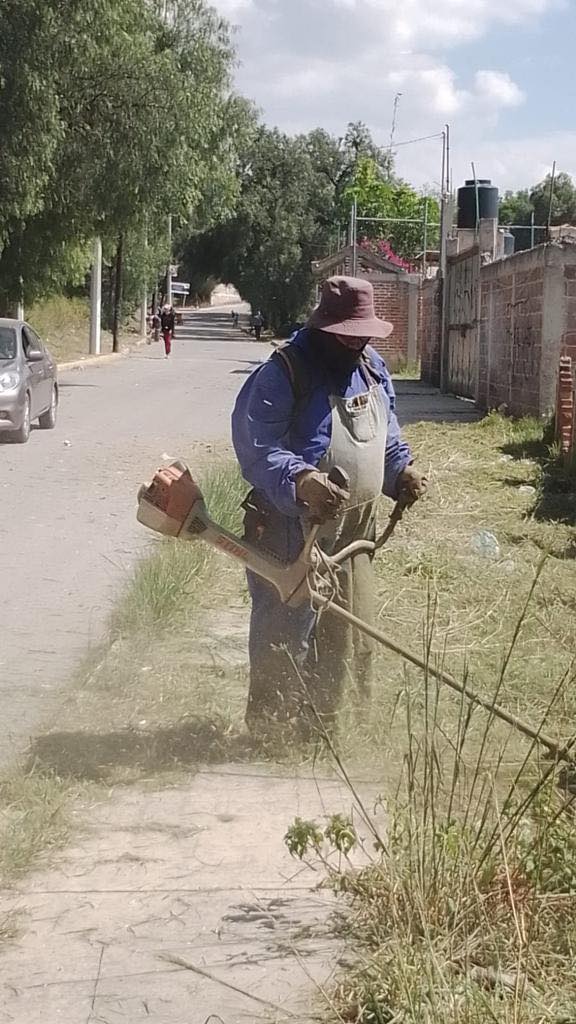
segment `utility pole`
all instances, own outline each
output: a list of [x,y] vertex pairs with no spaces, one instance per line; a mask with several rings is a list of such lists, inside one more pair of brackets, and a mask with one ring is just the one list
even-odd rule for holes
[[447,242],[452,223],[452,208],[450,192],[450,126],[446,124],[442,136],[441,206],[440,271],[441,307],[440,324],[440,358],[439,375],[440,389],[444,392],[446,385],[446,318],[448,297],[447,292]]
[[550,237],[551,226],[553,211],[553,206],[556,172],[556,160],[553,164],[550,182],[549,202],[547,222],[547,236],[546,240],[549,241]]
[[358,208],[357,197],[355,196],[353,201],[352,218],[352,276],[357,277],[357,236],[358,232],[357,227],[357,220]]
[[[146,270],[145,275],[142,285],[142,297],[140,315],[140,334],[141,338],[146,338],[147,330],[147,318],[148,300],[147,291]],[[144,230],[144,256],[146,267],[147,269],[148,249],[148,234],[147,223],[145,223]]]
[[113,319],[112,331],[113,339],[113,352],[116,353],[120,351],[120,335],[122,323],[123,278],[124,248],[124,234],[121,232],[118,237],[115,262],[115,279],[114,296]]
[[440,272],[442,279],[445,275],[446,271],[446,257],[447,239],[450,226],[448,222],[449,218],[448,208],[449,198],[449,177],[448,162],[449,156],[448,125],[442,133],[442,157],[441,180],[441,198],[440,221]]
[[425,281],[427,274],[427,260],[428,238],[428,198],[426,195],[424,202],[423,229],[423,249],[422,272],[422,280]]
[[90,296],[90,330],[89,351],[91,355],[99,355],[101,351],[101,292],[102,270],[102,247],[100,238],[96,238],[94,244],[91,275]]
[[166,277],[166,295],[165,302],[172,306],[172,275],[171,271],[172,259],[172,215],[168,215],[168,245],[169,249],[167,270]]
[[141,338],[145,339],[147,334],[147,327],[148,319],[147,312],[148,306],[147,299],[148,299],[146,282],[143,287],[140,315],[140,334]]

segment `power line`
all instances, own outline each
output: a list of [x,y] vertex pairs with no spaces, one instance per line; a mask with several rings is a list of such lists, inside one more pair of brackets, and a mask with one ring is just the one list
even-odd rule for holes
[[404,141],[397,143],[395,143],[393,148],[396,149],[402,146],[405,146],[425,141],[443,138],[444,133],[442,132],[437,133]]

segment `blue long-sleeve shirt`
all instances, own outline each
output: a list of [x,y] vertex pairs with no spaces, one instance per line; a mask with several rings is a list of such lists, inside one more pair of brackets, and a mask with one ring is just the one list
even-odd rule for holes
[[[331,394],[349,398],[366,392],[366,380],[360,368],[355,368],[344,380],[338,379],[311,353],[308,329],[302,329],[291,342],[304,350],[309,358],[309,375],[306,398],[295,407],[293,388],[286,369],[275,360],[269,360],[252,373],[240,391],[232,417],[232,435],[234,447],[244,478],[259,491],[281,512],[290,517],[299,517],[303,511],[296,498],[295,480],[299,473],[318,466],[330,447],[332,429]],[[398,475],[412,460],[410,448],[403,440],[395,411],[395,395],[392,380],[383,360],[372,348],[366,348],[371,370],[382,388],[388,412],[388,426],[383,493],[395,499]]]

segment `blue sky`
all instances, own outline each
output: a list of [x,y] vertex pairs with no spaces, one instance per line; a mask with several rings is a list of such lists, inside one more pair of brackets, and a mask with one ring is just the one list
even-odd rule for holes
[[[265,121],[292,133],[320,126],[341,135],[348,120],[365,120],[380,143],[388,143],[394,98],[400,92],[396,142],[435,132],[450,122],[453,140],[453,176],[455,184],[470,174],[471,159],[482,177],[491,177],[502,189],[529,186],[546,173],[555,157],[560,168],[576,175],[576,126],[573,46],[576,39],[576,0],[256,0],[212,0],[216,7],[237,27],[236,42],[241,63],[237,76],[238,88],[257,102]],[[440,149],[437,142],[428,142],[398,149],[397,169],[416,185],[435,184],[439,176]]]
[[574,80],[574,44],[576,40],[576,3],[550,6],[548,13],[536,19],[527,19],[525,23],[492,30],[487,37],[459,48],[453,55],[452,65],[457,72],[464,74],[469,66],[478,66],[489,61],[492,65],[506,69],[526,97],[526,101],[512,112],[506,110],[496,133],[501,136],[530,133],[536,125],[538,130],[552,131],[575,127],[574,104],[576,97],[576,88]]

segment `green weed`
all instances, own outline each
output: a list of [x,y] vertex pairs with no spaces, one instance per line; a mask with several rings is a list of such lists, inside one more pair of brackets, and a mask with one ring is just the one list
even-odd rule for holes
[[21,876],[33,865],[40,854],[62,845],[69,835],[70,823],[68,815],[70,798],[72,794],[70,785],[53,776],[17,772],[0,781],[0,878],[3,882],[12,881]]
[[419,380],[421,371],[420,360],[409,360],[398,358],[387,361],[390,371],[394,378]]

